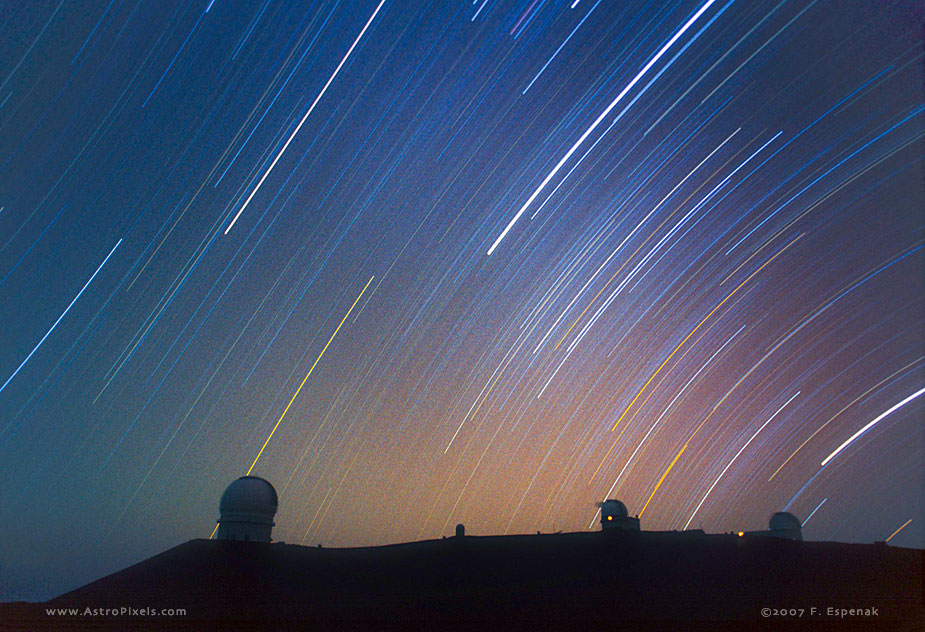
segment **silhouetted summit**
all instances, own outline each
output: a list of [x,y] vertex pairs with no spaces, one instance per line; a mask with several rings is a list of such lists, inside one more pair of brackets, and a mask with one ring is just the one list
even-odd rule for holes
[[[194,629],[213,630],[284,629],[329,630],[360,629],[575,629],[586,624],[598,629],[691,629],[696,623],[745,629],[767,622],[761,608],[805,609],[801,617],[775,615],[775,621],[804,627],[821,624],[880,629],[914,624],[922,615],[922,551],[875,545],[803,542],[769,537],[744,537],[686,532],[638,532],[618,530],[566,534],[480,537],[462,534],[458,537],[379,547],[339,549],[225,540],[194,540],[36,607],[4,608],[6,622],[17,620],[29,629]],[[184,609],[184,616],[117,616],[47,615],[43,608],[121,608]],[[872,609],[876,614],[837,617],[827,609]]]
[[388,546],[340,549],[303,547],[269,542],[279,501],[273,486],[262,478],[245,476],[231,483],[221,497],[217,540],[194,540],[42,604],[7,604],[0,610],[3,629],[46,630],[143,630],[147,629],[214,630],[298,629],[313,630],[573,629],[592,625],[595,630],[720,628],[751,629],[766,623],[806,626],[835,624],[876,629],[917,624],[922,617],[922,551],[872,545],[802,542],[799,519],[781,511],[771,517],[768,530],[709,536],[702,531],[646,532],[618,499],[601,502],[600,532],[483,537],[467,535],[464,524],[457,524],[454,537]]

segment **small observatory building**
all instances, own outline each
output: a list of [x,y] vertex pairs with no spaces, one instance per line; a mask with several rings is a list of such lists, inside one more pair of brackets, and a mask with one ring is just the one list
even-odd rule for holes
[[628,512],[626,507],[621,501],[614,499],[610,499],[601,503],[601,525],[602,531],[640,531],[640,523],[638,518],[628,516]]
[[273,522],[278,506],[278,498],[274,487],[264,479],[252,476],[244,476],[232,482],[225,490],[220,501],[220,516],[218,523],[217,540],[238,540],[260,542],[270,542]]

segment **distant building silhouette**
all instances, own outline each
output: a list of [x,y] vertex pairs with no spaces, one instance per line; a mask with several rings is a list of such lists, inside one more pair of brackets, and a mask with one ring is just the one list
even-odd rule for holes
[[741,537],[748,536],[771,537],[802,541],[801,526],[800,520],[793,514],[789,512],[777,512],[770,517],[768,530],[742,532],[737,533]]
[[259,477],[247,476],[236,479],[227,487],[220,500],[220,516],[217,540],[240,540],[262,542],[270,542],[274,516],[278,507],[278,498],[275,490],[269,482]]
[[464,537],[465,535],[465,526],[461,523],[456,525],[455,530],[455,536],[458,537]]
[[630,531],[640,531],[640,523],[638,518],[628,516],[628,512],[626,507],[621,501],[614,499],[610,499],[601,503],[601,528],[605,531],[615,530]]

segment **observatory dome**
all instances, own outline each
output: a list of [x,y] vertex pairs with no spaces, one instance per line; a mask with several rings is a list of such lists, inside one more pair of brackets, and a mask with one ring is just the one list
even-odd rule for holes
[[609,499],[600,504],[601,510],[601,528],[605,531],[640,531],[638,518],[629,518],[628,511],[624,503],[615,499]]
[[278,498],[275,490],[269,482],[259,477],[246,476],[237,479],[227,487],[221,498],[219,508],[222,515],[243,513],[250,514],[267,515],[271,521],[277,510],[278,504]]
[[628,511],[624,503],[615,499],[606,500],[602,505],[602,514],[616,517],[628,517]]
[[798,518],[793,514],[789,512],[777,512],[769,519],[769,530],[776,531],[795,530],[799,531],[801,528],[801,524]]
[[278,498],[275,490],[269,482],[259,477],[245,476],[233,481],[226,489],[221,498],[219,507],[220,513],[218,539],[262,541],[269,542],[271,529],[274,525],[273,519],[278,507]]
[[794,514],[787,512],[777,512],[770,517],[769,524],[769,529],[767,533],[771,536],[786,539],[802,541],[801,522]]

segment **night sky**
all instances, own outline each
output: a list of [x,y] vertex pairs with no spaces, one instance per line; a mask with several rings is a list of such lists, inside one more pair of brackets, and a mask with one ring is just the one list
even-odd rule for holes
[[765,529],[769,514],[786,508],[805,521],[805,539],[869,542],[925,546],[923,522],[923,81],[922,14],[915,2],[518,0],[404,1],[98,1],[6,2],[0,20],[0,599],[46,599],[192,538],[210,537],[224,486],[249,471],[273,482],[281,498],[274,539],[314,546],[372,545],[448,536],[459,521],[474,535],[587,530],[596,520],[596,501],[619,497],[647,529]]

